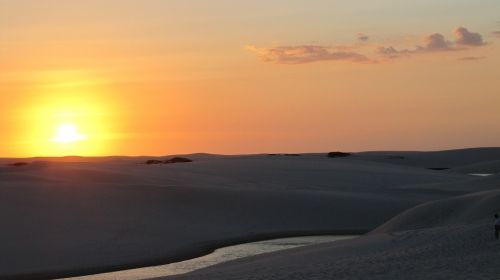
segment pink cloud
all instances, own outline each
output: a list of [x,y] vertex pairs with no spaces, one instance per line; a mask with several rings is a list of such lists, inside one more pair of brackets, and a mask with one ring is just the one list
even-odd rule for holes
[[451,50],[452,43],[448,42],[443,35],[438,33],[433,33],[435,34],[431,34],[424,37],[424,47],[417,47],[417,49],[419,49],[423,51],[436,51]]
[[281,64],[302,64],[323,61],[345,61],[359,63],[372,63],[374,62],[365,55],[351,51],[340,51],[335,47],[312,45],[303,45],[299,46],[282,46],[270,48],[259,48],[255,46],[247,46],[247,49],[257,54],[260,58],[262,60],[266,62],[271,62]]
[[423,45],[419,45],[412,49],[406,49],[398,50],[391,46],[387,47],[379,47],[377,53],[387,58],[395,58],[404,55],[433,52],[452,51],[464,50],[467,48],[482,46],[486,44],[483,40],[482,36],[478,33],[471,32],[464,27],[458,27],[453,30],[455,37],[455,41],[448,41],[441,33],[435,33],[428,35],[423,38]]
[[473,46],[481,46],[486,44],[483,40],[482,35],[478,33],[470,32],[467,28],[463,27],[459,27],[454,29],[454,33],[456,38],[456,44],[460,45]]
[[[466,27],[458,27],[453,30],[454,40],[447,40],[445,36],[439,33],[435,33],[424,36],[421,44],[409,49],[398,49],[392,46],[378,46],[376,53],[377,57],[371,58],[364,54],[368,49],[373,48],[374,44],[366,44],[365,42],[369,40],[368,36],[362,33],[357,33],[357,41],[362,43],[355,43],[351,45],[325,46],[323,45],[309,45],[281,46],[266,48],[260,48],[252,45],[245,47],[250,51],[256,54],[262,61],[267,62],[281,64],[303,64],[324,61],[344,61],[356,63],[376,63],[388,58],[391,59],[403,56],[410,56],[420,54],[442,52],[461,51],[486,45],[481,34],[469,31]],[[483,59],[484,57],[469,56],[458,59],[461,60],[474,60]],[[500,38],[500,31],[493,33]],[[365,48],[365,52],[359,50]]]

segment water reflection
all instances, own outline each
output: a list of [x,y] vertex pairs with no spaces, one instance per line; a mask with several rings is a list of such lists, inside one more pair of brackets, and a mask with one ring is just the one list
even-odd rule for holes
[[248,243],[221,248],[208,255],[180,262],[157,266],[134,269],[120,271],[79,277],[64,278],[74,280],[133,280],[154,278],[187,273],[192,271],[232,260],[281,250],[341,240],[353,238],[358,236],[308,236],[304,237],[298,237],[277,239]]

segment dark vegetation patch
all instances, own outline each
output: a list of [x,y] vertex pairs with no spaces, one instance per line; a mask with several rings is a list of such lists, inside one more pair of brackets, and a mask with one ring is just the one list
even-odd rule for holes
[[426,169],[439,171],[451,169],[447,167],[431,167]]
[[148,160],[145,162],[147,165],[157,164],[161,164],[164,162],[160,160]]
[[17,163],[6,164],[9,166],[20,167],[29,165],[29,163],[25,162],[15,162]]
[[327,154],[327,157],[334,158],[347,157],[351,155],[351,153],[339,152],[331,152]]
[[174,157],[174,158],[167,160],[166,159],[163,163],[167,164],[176,163],[184,163],[193,162],[193,160],[187,158],[179,157]]
[[170,159],[164,160],[148,160],[144,163],[148,165],[165,164],[184,163],[193,162],[193,160],[187,158],[179,157],[175,157]]

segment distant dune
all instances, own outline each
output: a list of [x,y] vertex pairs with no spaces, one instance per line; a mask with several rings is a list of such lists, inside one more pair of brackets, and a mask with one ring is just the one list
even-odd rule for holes
[[354,157],[364,160],[369,160],[401,165],[406,165],[418,167],[439,167],[456,168],[464,166],[498,160],[500,159],[500,148],[473,148],[469,149],[449,150],[443,151],[421,152],[367,152],[357,153]]
[[[481,177],[468,175],[462,171],[473,166],[474,172],[480,173],[491,169],[500,158],[500,147],[437,152],[379,152],[359,153],[340,158],[329,158],[325,154],[306,154],[296,157],[259,155],[223,156],[201,154],[183,155],[195,161],[191,163],[159,165],[143,164],[149,157],[128,157],[44,159],[2,159],[5,164],[21,160],[35,163],[19,167],[3,165],[0,169],[0,217],[2,221],[0,279],[40,279],[91,273],[170,262],[200,255],[220,246],[255,239],[302,234],[337,233],[342,234],[372,232],[362,238],[259,256],[219,265],[174,278],[187,279],[322,279],[334,277],[338,279],[362,278],[368,273],[375,279],[395,278],[398,272],[413,271],[403,279],[416,278],[426,273],[444,278],[450,273],[449,268],[458,269],[466,276],[486,276],[499,272],[499,261],[488,259],[500,246],[491,240],[491,217],[499,204],[500,175]],[[451,169],[440,171],[428,170],[429,167],[446,167]]]

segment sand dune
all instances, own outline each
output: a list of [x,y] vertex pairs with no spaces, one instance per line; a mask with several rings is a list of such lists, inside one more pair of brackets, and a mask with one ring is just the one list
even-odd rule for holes
[[[500,190],[491,190],[425,203],[403,212],[368,234],[357,239],[313,247],[296,249],[234,261],[197,271],[183,276],[171,277],[167,279],[321,279],[497,279],[500,274],[500,261],[497,254],[500,249],[500,242],[493,239],[492,214],[500,212]],[[482,182],[487,185],[493,181],[500,187],[500,176],[495,176]]]
[[[400,214],[376,229],[371,233],[387,233],[433,227],[456,225],[466,225],[482,221],[491,221],[494,213],[500,213],[500,190],[493,190],[465,195],[422,204]],[[496,181],[500,186],[500,177],[496,177]]]
[[485,162],[494,161],[500,159],[500,148],[480,148],[426,152],[393,152],[389,151],[385,152],[364,152],[355,154],[355,158],[380,162],[413,166],[426,168],[427,167],[442,167],[453,168]]
[[[345,254],[355,261],[358,249],[370,252],[371,262],[378,262],[376,248],[389,248],[397,236],[387,235],[394,230],[447,226],[461,228],[465,225],[443,221],[454,221],[454,216],[432,223],[424,221],[418,224],[420,215],[432,215],[434,208],[461,207],[483,201],[484,196],[492,196],[492,206],[497,196],[495,191],[454,198],[458,194],[497,189],[498,176],[479,178],[450,171],[434,171],[421,167],[431,165],[439,153],[433,153],[425,163],[423,157],[418,160],[420,165],[374,160],[375,153],[370,153],[370,159],[362,154],[347,158],[334,159],[312,154],[295,157],[270,157],[266,155],[234,156],[200,155],[194,163],[151,166],[141,164],[146,158],[123,157],[79,162],[40,162],[22,167],[0,167],[0,215],[3,225],[0,235],[1,244],[0,279],[39,279],[164,263],[198,255],[222,245],[261,238],[314,233],[356,233],[369,231],[382,224],[373,234],[353,241],[262,257],[268,268],[258,272],[257,279],[294,279],[285,277],[294,271],[302,276],[333,275],[334,271],[329,270],[335,258],[325,259],[324,266],[310,268],[321,272],[292,270],[296,259],[310,259],[321,264],[324,255],[340,256]],[[480,149],[471,151],[442,152],[442,161],[456,167],[478,163],[482,160],[492,160]],[[238,269],[232,270],[233,264],[222,265],[192,274],[193,279],[216,279],[214,275],[254,269],[260,258],[237,261]],[[478,221],[483,216],[468,213],[480,210],[459,210],[465,221]],[[473,158],[455,164],[456,153]],[[478,224],[469,231],[477,234],[486,224]],[[424,229],[422,234],[429,231],[429,241],[437,229]],[[389,219],[414,206],[400,218]],[[266,258],[271,258],[287,269],[277,266]],[[444,199],[430,203],[419,209],[418,204]],[[496,154],[500,149],[487,149]],[[494,209],[484,208],[484,214]],[[383,152],[375,156],[383,158]],[[224,274],[231,280],[232,274]]]
[[500,173],[500,160],[493,160],[491,161],[481,162],[468,165],[461,166],[454,168],[453,167],[450,171],[467,174],[476,173]]
[[330,279],[497,279],[500,272],[500,264],[498,258],[499,242],[493,240],[492,232],[490,223],[483,222],[464,226],[452,226],[431,228],[414,231],[408,231],[390,235],[386,234],[369,235],[358,239],[338,242],[332,244],[296,249],[248,258],[222,264],[181,276],[163,278],[188,280],[193,279],[229,279],[233,280],[252,279],[311,279],[315,280]]
[[461,195],[465,194],[490,190],[500,189],[500,186],[498,182],[500,177],[500,174],[496,174],[491,176],[470,176],[464,180],[442,183],[417,184],[413,184],[396,187],[396,190],[404,190],[408,192],[412,192],[416,194],[423,192],[429,192],[444,193],[452,195]]

